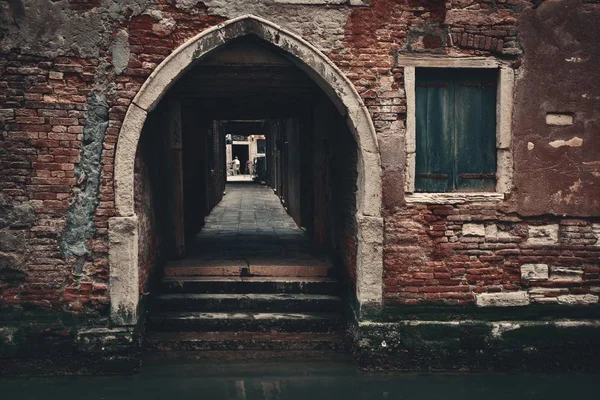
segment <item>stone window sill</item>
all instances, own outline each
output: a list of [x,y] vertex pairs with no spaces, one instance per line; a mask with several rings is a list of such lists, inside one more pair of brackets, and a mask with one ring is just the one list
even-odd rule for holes
[[279,4],[302,5],[343,5],[347,4],[351,6],[367,6],[370,4],[365,0],[274,0],[274,2]]
[[505,197],[504,193],[490,192],[481,192],[477,193],[407,193],[405,199],[407,203],[436,204],[458,204],[470,202],[492,202],[503,201]]

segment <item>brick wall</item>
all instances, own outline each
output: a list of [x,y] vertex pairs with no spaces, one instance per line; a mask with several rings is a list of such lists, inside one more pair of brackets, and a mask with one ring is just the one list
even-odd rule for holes
[[474,303],[477,296],[479,305],[484,305],[487,297],[481,293],[497,293],[498,303],[509,303],[515,294],[522,296],[522,305],[530,303],[579,304],[597,303],[600,292],[600,247],[593,231],[598,229],[598,225],[582,219],[548,218],[522,218],[513,213],[508,213],[493,205],[465,203],[458,205],[415,205],[385,217],[386,231],[384,258],[385,274],[384,283],[386,303],[419,304],[429,303],[463,305]]
[[138,252],[140,293],[145,293],[149,291],[149,286],[156,270],[164,262],[165,254],[165,220],[166,202],[164,173],[166,137],[160,133],[164,132],[164,114],[156,112],[150,115],[142,133],[136,154],[135,169],[135,185],[134,189],[135,199],[135,210],[139,223],[139,237]]
[[356,284],[356,266],[357,244],[356,234],[357,230],[356,223],[356,204],[358,151],[356,143],[341,117],[335,115],[330,126],[329,136],[327,144],[329,155],[328,159],[329,177],[329,197],[330,207],[328,211],[333,220],[329,223],[334,229],[329,232],[335,248],[336,255],[342,263],[352,284]]
[[[22,306],[48,308],[78,313],[106,309],[107,271],[107,248],[106,239],[107,217],[113,214],[114,202],[112,189],[102,188],[99,194],[100,203],[94,220],[96,233],[88,242],[89,253],[76,265],[62,256],[60,239],[65,229],[66,217],[73,191],[78,185],[74,167],[79,161],[88,97],[98,61],[71,57],[44,58],[24,55],[17,50],[0,56],[0,108],[4,110],[0,125],[1,129],[0,150],[2,157],[0,187],[6,200],[13,208],[28,203],[36,214],[21,246],[24,252],[34,254],[20,270],[24,279],[2,293],[3,302]],[[113,131],[113,137],[105,139],[106,167],[102,172],[102,179],[113,179],[109,154],[114,145],[117,133]]]
[[[370,110],[381,147],[384,187],[386,301],[390,303],[438,302],[449,303],[472,303],[478,292],[527,292],[528,302],[539,301],[539,293],[549,297],[594,295],[597,288],[598,238],[598,162],[592,134],[598,126],[596,82],[578,79],[597,76],[598,51],[594,35],[599,8],[592,3],[575,0],[542,3],[534,10],[526,0],[412,0],[408,1],[372,0],[368,7],[323,7],[322,15],[332,16],[326,23],[315,17],[314,7],[281,5],[265,7],[259,2],[236,2],[220,8],[179,6],[172,0],[150,1],[144,10],[125,7],[103,17],[101,31],[67,39],[70,46],[62,48],[50,30],[42,32],[53,40],[42,41],[21,29],[30,25],[45,27],[32,13],[20,16],[18,26],[9,14],[0,15],[7,28],[0,29],[0,182],[5,210],[29,205],[35,214],[25,225],[0,227],[12,234],[25,236],[20,250],[1,250],[3,259],[34,253],[25,263],[3,261],[2,271],[14,271],[15,280],[3,279],[1,299],[4,304],[94,315],[106,313],[108,273],[107,250],[107,219],[115,214],[113,180],[114,152],[120,126],[131,100],[155,67],[181,43],[207,28],[243,12],[253,12],[297,32],[325,51],[353,83]],[[514,127],[518,202],[481,205],[419,206],[404,205],[402,153],[406,113],[402,66],[395,63],[397,53],[495,56],[512,63],[518,75]],[[88,116],[90,94],[101,94],[109,108],[109,120],[101,151],[99,203],[93,214],[93,233],[84,240],[86,250],[78,257],[64,256],[61,245],[75,194],[88,187],[84,176],[75,174],[81,161],[83,132]],[[555,107],[581,107],[579,130],[586,134],[582,148],[551,148],[546,141],[571,138],[560,131],[546,132],[537,106],[547,100]],[[113,66],[112,40],[123,30],[128,36],[129,64],[121,74]],[[540,247],[527,243],[534,225],[559,225],[557,241]],[[72,2],[83,10],[61,10],[64,21],[101,17],[95,2]],[[525,264],[547,264],[549,279],[522,279],[520,268]],[[549,60],[569,59],[578,54],[568,66],[549,63],[539,51],[550,37],[554,42]],[[553,91],[556,76],[568,76],[579,82],[574,87]],[[484,227],[485,236],[464,233],[466,222]],[[86,50],[87,38],[101,36],[93,51]],[[486,235],[494,224],[499,232],[509,232],[509,237]],[[531,285],[558,290],[532,292]],[[528,141],[535,145],[535,154],[526,151]],[[586,296],[555,301],[579,301]],[[580,179],[585,190],[573,185]],[[531,53],[544,62],[527,58]],[[562,273],[560,267],[577,270]],[[353,242],[347,234],[342,241]]]
[[212,135],[210,139],[212,147],[209,151],[212,152],[212,164],[209,168],[210,179],[208,187],[210,200],[209,209],[211,210],[222,200],[226,181],[225,158],[225,152],[224,133],[223,135],[221,125],[218,121],[213,124]]

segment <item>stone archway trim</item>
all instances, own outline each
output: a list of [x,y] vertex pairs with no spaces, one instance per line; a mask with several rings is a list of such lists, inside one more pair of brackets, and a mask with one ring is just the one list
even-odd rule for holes
[[117,325],[132,325],[136,323],[139,294],[137,251],[138,229],[134,206],[134,165],[138,142],[148,112],[153,110],[175,81],[194,65],[200,58],[233,39],[252,34],[280,48],[290,55],[303,70],[313,78],[346,117],[348,126],[358,144],[359,153],[357,191],[357,238],[358,242],[357,261],[357,298],[360,304],[382,304],[382,271],[383,221],[381,217],[381,168],[376,133],[367,108],[351,82],[323,53],[297,35],[267,20],[251,15],[244,15],[217,25],[192,38],[178,48],[157,67],[144,83],[129,108],[121,128],[117,144],[114,169],[115,203],[117,215],[109,221],[109,245],[111,320]]

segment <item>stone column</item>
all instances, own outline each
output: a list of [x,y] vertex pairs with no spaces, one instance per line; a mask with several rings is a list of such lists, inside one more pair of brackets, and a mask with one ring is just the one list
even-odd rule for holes
[[383,298],[383,218],[379,217],[359,216],[358,221],[357,278],[357,298],[361,308],[372,307],[377,308],[381,307]]
[[122,326],[135,325],[138,320],[139,287],[138,268],[138,219],[136,215],[127,217],[114,217],[109,219],[109,257],[110,279],[110,317],[112,324]]

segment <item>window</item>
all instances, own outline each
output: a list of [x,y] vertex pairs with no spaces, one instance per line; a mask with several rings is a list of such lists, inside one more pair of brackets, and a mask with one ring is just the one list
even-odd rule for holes
[[406,95],[406,157],[405,198],[407,202],[448,204],[469,201],[491,201],[502,200],[512,189],[513,162],[511,145],[513,98],[515,74],[509,64],[491,57],[447,57],[399,54],[396,63],[404,68],[404,88]]
[[263,154],[266,153],[266,140],[264,139],[257,139],[257,153]]
[[416,153],[415,192],[453,192],[494,191],[496,184],[496,104],[497,70],[421,68],[417,68],[415,89]]

